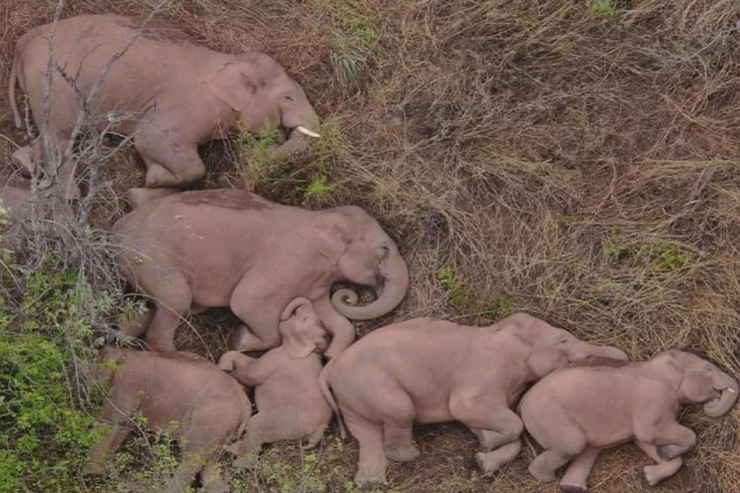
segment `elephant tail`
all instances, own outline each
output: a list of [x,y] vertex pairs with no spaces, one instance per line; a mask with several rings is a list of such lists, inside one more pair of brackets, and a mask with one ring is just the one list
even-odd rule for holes
[[15,91],[17,83],[17,76],[18,54],[16,49],[11,67],[11,71],[10,76],[8,92],[11,110],[13,114],[15,126],[17,128],[22,128],[22,119],[17,104],[15,96]]
[[338,406],[333,396],[327,379],[329,375],[327,371],[332,362],[330,361],[319,374],[318,379],[320,389],[325,399],[331,408],[337,420],[338,426],[339,426],[340,436],[342,440],[346,439],[346,429]]

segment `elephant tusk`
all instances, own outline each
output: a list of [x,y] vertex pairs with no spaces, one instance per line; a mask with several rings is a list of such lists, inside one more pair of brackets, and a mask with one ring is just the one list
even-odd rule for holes
[[728,392],[733,393],[733,394],[737,392],[734,389],[730,388],[729,388],[724,389]]
[[320,134],[314,132],[302,126],[298,126],[294,128],[301,133],[310,137],[317,138],[321,138]]

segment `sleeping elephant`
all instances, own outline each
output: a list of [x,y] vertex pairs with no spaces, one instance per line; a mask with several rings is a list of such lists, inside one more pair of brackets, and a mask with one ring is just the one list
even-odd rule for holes
[[683,406],[704,403],[704,412],[712,418],[727,413],[738,399],[738,381],[720,370],[714,365],[690,353],[674,350],[669,350],[646,362],[628,362],[599,359],[559,370],[541,380],[524,397],[520,405],[521,416],[527,430],[546,450],[530,465],[530,472],[538,479],[549,482],[554,480],[557,469],[571,462],[560,485],[564,491],[587,492],[587,481],[594,463],[602,450],[634,440],[638,447],[657,463],[644,468],[645,477],[651,486],[674,474],[682,465],[682,456],[695,445],[696,433],[679,424],[676,417]]
[[[34,122],[43,131],[51,146],[63,154],[71,152],[70,138],[84,106],[89,116],[88,125],[103,129],[110,124],[109,113],[127,114],[126,119],[112,130],[131,136],[147,167],[146,187],[181,187],[199,180],[206,171],[197,151],[198,144],[217,138],[224,138],[235,125],[254,133],[266,127],[282,127],[294,131],[281,149],[287,153],[303,149],[311,137],[318,137],[319,119],[300,86],[268,55],[254,52],[234,55],[216,52],[201,45],[172,25],[152,19],[141,29],[143,20],[115,15],[82,15],[35,28],[18,39],[10,78],[9,95],[16,126],[23,125],[14,96],[16,82],[28,97]],[[30,169],[43,156],[41,139],[13,154],[16,161]],[[69,161],[59,172],[67,197],[80,194],[74,179],[74,165]],[[53,53],[48,125],[44,125],[44,105],[50,49]],[[93,99],[84,103],[101,74],[105,74]]]
[[229,449],[239,457],[232,465],[236,467],[252,468],[256,463],[262,444],[286,440],[308,440],[304,449],[311,449],[319,443],[332,417],[332,411],[319,388],[318,376],[322,369],[322,354],[326,348],[325,331],[309,300],[300,297],[287,306],[280,321],[280,331],[283,336],[283,345],[269,351],[258,359],[251,358],[241,353],[233,351],[226,352],[220,359],[218,365],[221,369],[231,372],[231,376],[244,386],[255,388],[254,397],[258,412],[251,419],[244,439],[233,444]]
[[181,463],[164,491],[168,493],[183,493],[189,490],[199,472],[205,493],[224,493],[229,491],[227,483],[221,478],[216,461],[224,446],[242,435],[250,418],[251,404],[240,384],[209,361],[190,353],[172,353],[165,355],[142,351],[106,346],[100,350],[100,363],[96,370],[96,377],[102,383],[112,385],[112,394],[104,405],[103,418],[112,428],[91,450],[84,474],[104,474],[106,459],[116,452],[131,431],[134,418],[138,415],[144,418],[143,422],[149,430],[157,432],[169,431],[181,448]]
[[628,359],[619,349],[585,343],[564,330],[554,327],[539,319],[521,313],[507,317],[491,327],[470,327],[439,320],[416,319],[374,330],[326,365],[319,378],[322,391],[335,412],[341,412],[347,427],[359,442],[359,468],[355,478],[356,482],[384,481],[388,458],[398,461],[411,461],[420,454],[412,442],[412,424],[461,421],[477,436],[482,450],[475,457],[480,468],[489,475],[517,456],[521,447],[522,422],[511,409],[527,385],[572,362],[591,356],[600,356]]
[[[409,282],[408,270],[395,244],[374,219],[358,207],[347,206],[315,211],[281,205],[245,191],[222,189],[179,193],[145,203],[117,222],[113,228],[122,249],[115,259],[127,281],[156,303],[150,323],[146,313],[131,325],[130,335],[140,335],[146,331],[146,342],[157,351],[174,351],[174,332],[187,311],[227,306],[245,323],[233,333],[230,347],[239,350],[264,350],[279,346],[281,339],[278,329],[281,313],[292,300],[302,297],[310,300],[322,323],[334,337],[325,355],[333,357],[352,343],[356,332],[348,319],[364,320],[379,317],[393,310],[405,296]],[[378,295],[376,301],[364,306],[354,306],[355,293],[343,288],[331,295],[333,283],[346,281],[374,289]]]

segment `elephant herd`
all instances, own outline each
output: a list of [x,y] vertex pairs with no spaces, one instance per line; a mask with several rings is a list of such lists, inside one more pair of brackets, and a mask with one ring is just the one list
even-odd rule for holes
[[[129,190],[132,210],[111,228],[120,249],[114,261],[129,285],[149,300],[147,311],[119,328],[127,335],[144,338],[149,351],[103,346],[95,377],[113,388],[102,415],[112,429],[91,451],[86,473],[104,473],[106,458],[124,442],[135,414],[143,415],[150,430],[169,430],[180,443],[183,458],[167,490],[175,493],[190,486],[198,474],[208,493],[229,491],[215,462],[224,448],[236,456],[233,466],[251,468],[256,464],[262,444],[290,439],[317,445],[334,416],[343,437],[346,429],[359,441],[358,482],[385,482],[387,461],[411,461],[420,454],[411,437],[414,423],[462,422],[477,438],[480,448],[475,461],[489,475],[518,455],[524,429],[545,449],[529,467],[534,478],[552,482],[559,467],[568,466],[560,485],[565,491],[586,491],[588,474],[601,451],[633,440],[655,463],[644,470],[651,486],[676,472],[697,436],[676,420],[681,407],[701,402],[710,417],[727,413],[737,401],[738,382],[712,364],[684,351],[668,350],[647,361],[631,362],[620,349],[590,344],[539,319],[519,312],[488,327],[464,326],[441,320],[413,319],[377,329],[356,342],[352,320],[369,320],[388,314],[402,302],[409,288],[409,270],[396,244],[376,220],[359,207],[345,206],[316,211],[285,206],[241,190],[178,191],[203,177],[206,169],[197,152],[198,143],[227,137],[235,126],[251,131],[280,126],[290,137],[274,152],[295,153],[319,137],[319,119],[300,86],[269,56],[258,53],[228,55],[205,48],[170,24],[111,15],[81,15],[36,28],[17,40],[9,92],[17,126],[23,123],[15,98],[16,85],[25,93],[40,138],[15,153],[12,160],[30,172],[55,174],[63,195],[70,200],[79,196],[72,159],[58,170],[49,169],[49,148],[71,155],[73,133],[80,111],[93,112],[92,126],[114,111],[127,114],[115,131],[131,137],[146,166],[146,188]],[[214,307],[228,307],[242,322],[230,336],[229,349],[216,364],[176,348],[175,332],[184,316]],[[0,198],[20,221],[29,190],[5,183]],[[377,293],[374,301],[362,306],[354,289],[336,288],[337,282],[366,287]],[[255,415],[244,387],[254,389]],[[266,351],[259,359],[244,355],[245,351]]]

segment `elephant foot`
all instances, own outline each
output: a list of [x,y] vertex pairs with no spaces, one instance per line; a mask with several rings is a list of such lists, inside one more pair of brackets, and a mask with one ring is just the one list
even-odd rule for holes
[[133,210],[136,209],[151,201],[171,195],[172,195],[181,191],[177,188],[168,187],[164,188],[132,188],[127,191],[126,196]]
[[360,469],[356,474],[353,481],[360,484],[377,483],[383,484],[387,482],[386,481],[385,472],[375,471],[367,471]]
[[587,485],[574,484],[560,483],[559,487],[563,491],[574,493],[584,493],[588,491]]
[[554,481],[556,478],[555,472],[551,471],[544,471],[532,466],[535,464],[531,464],[528,469],[531,475],[540,481],[548,483]]
[[685,452],[685,448],[681,446],[677,445],[664,445],[657,448],[657,452],[660,458],[666,461],[669,461],[677,457]]
[[660,470],[660,466],[653,465],[651,466],[645,466],[643,469],[644,476],[646,480],[650,486],[656,486],[663,478]]
[[28,173],[33,174],[35,167],[31,154],[31,146],[26,146],[19,149],[12,154],[11,159],[13,163],[27,171]]
[[409,462],[415,460],[420,454],[419,448],[410,443],[408,444],[404,444],[386,447],[386,454],[389,459],[399,462]]

